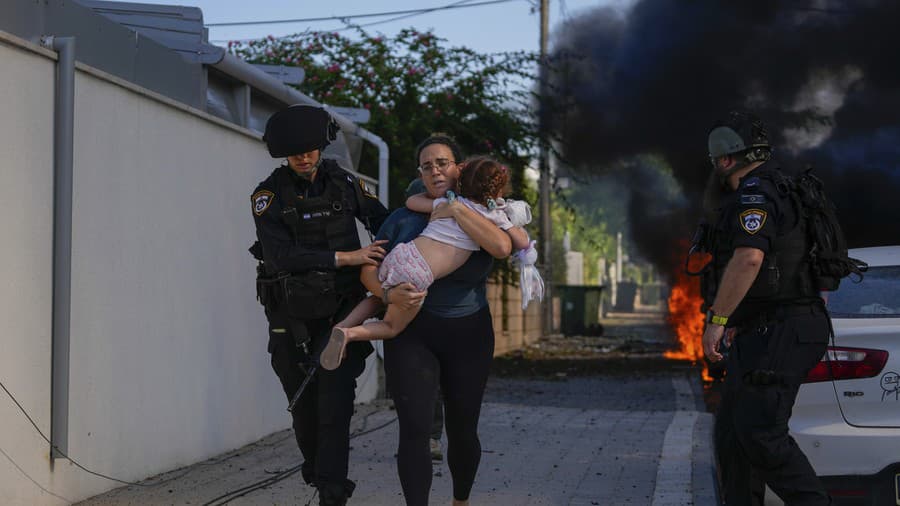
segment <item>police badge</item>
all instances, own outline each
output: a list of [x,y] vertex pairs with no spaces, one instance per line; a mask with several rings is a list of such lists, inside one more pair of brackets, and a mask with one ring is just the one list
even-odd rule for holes
[[271,191],[265,190],[261,190],[252,196],[253,210],[256,216],[261,216],[272,202],[274,195]]
[[767,218],[767,214],[765,211],[758,209],[749,209],[740,213],[740,223],[743,230],[752,235],[758,232],[763,226]]

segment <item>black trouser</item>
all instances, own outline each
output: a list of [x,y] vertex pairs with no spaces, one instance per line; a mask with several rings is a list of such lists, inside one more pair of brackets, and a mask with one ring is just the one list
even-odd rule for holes
[[444,423],[444,417],[443,400],[439,390],[436,396],[436,401],[434,407],[434,413],[431,428],[430,438],[436,440],[440,440],[442,436]]
[[783,318],[761,318],[737,329],[728,359],[725,392],[716,418],[715,431],[716,450],[722,477],[725,499],[728,506],[762,504],[763,485],[767,484],[788,506],[831,504],[828,496],[806,457],[789,433],[788,424],[801,380],[824,355],[829,334],[828,316],[820,308],[812,306],[805,309],[792,307]]
[[[347,479],[349,455],[349,430],[355,395],[356,379],[364,370],[366,357],[373,349],[367,341],[348,344],[346,357],[335,371],[330,371],[319,368],[299,399],[292,414],[294,432],[299,447],[304,457],[303,476],[306,481],[318,487],[322,498],[335,497],[335,504],[342,504],[341,498],[349,497],[355,485]],[[327,342],[332,324],[328,319],[305,321],[311,340],[310,349],[312,356],[307,355],[305,349],[297,346],[289,323],[280,315],[270,315],[270,339],[269,348],[272,366],[279,378],[288,399],[292,398],[306,376],[303,367],[309,369]]]
[[444,400],[447,441],[447,461],[452,477],[454,498],[458,500],[468,499],[481,457],[481,448],[477,430],[482,400],[493,355],[494,341],[493,327],[489,309],[485,308],[474,314],[459,318],[441,318],[422,311],[403,332],[393,339],[385,340],[385,368],[399,420],[398,470],[407,506],[427,506],[432,477],[429,441],[439,385]]

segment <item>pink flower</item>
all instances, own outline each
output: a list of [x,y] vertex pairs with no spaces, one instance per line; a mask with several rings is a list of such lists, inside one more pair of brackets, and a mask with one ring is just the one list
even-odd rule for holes
[[326,70],[329,72],[333,72],[332,73],[338,72],[340,68],[338,64],[333,64],[326,68]]
[[366,109],[370,109],[370,104],[366,103],[362,106]]
[[274,36],[270,34],[270,35],[267,36],[267,39],[271,41],[274,41],[275,40]]
[[372,40],[373,42],[378,43],[382,42],[382,37],[374,37]]
[[267,49],[265,53],[267,55],[265,56],[273,57],[274,55],[274,53],[272,49]]
[[328,97],[332,96],[332,92],[331,91],[327,91],[325,94],[326,97]]

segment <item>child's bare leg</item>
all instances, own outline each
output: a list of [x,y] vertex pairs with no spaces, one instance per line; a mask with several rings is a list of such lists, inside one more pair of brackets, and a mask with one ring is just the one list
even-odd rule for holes
[[335,370],[340,364],[344,355],[344,352],[348,339],[344,329],[360,325],[367,319],[377,314],[383,306],[380,299],[374,296],[369,296],[355,306],[353,310],[341,321],[336,323],[330,334],[329,340],[320,355],[319,362],[324,369],[329,370]]
[[347,341],[359,341],[368,340],[389,339],[394,337],[407,327],[419,312],[421,306],[415,306],[409,309],[405,309],[395,303],[388,306],[383,320],[371,322],[360,325],[350,328],[342,329],[346,336]]
[[384,306],[379,298],[373,295],[370,295],[355,306],[353,310],[342,320],[336,323],[335,327],[345,328],[360,325],[366,320],[376,315],[382,310]]

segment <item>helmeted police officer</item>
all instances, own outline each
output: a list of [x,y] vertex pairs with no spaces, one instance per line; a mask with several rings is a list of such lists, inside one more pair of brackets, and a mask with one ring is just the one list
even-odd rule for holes
[[801,381],[824,354],[830,332],[828,316],[812,278],[809,241],[800,212],[787,193],[782,174],[772,160],[767,133],[760,120],[748,112],[734,111],[712,129],[708,135],[709,155],[714,167],[707,203],[716,203],[717,217],[713,231],[713,270],[717,280],[703,338],[704,353],[713,363],[723,360],[721,344],[729,345],[725,391],[716,421],[716,443],[726,505],[762,504],[763,483],[767,485],[789,505],[826,505],[831,501],[807,459],[789,433],[788,422]]
[[292,399],[308,375],[315,372],[292,409],[293,430],[304,459],[302,475],[306,482],[318,488],[321,505],[345,505],[354,488],[354,483],[347,479],[349,454],[349,426],[352,414],[356,379],[363,371],[366,357],[373,350],[368,342],[349,343],[347,357],[335,371],[314,370],[318,354],[325,345],[330,328],[366,295],[359,281],[359,266],[367,264],[377,265],[384,255],[380,240],[361,248],[356,223],[358,217],[373,234],[386,217],[387,211],[359,180],[322,155],[322,151],[335,137],[340,127],[323,108],[295,104],[276,113],[267,122],[264,138],[272,158],[286,158],[286,163],[279,167],[253,191],[251,202],[258,241],[250,251],[261,261],[257,286],[269,323],[269,350],[272,365],[282,384],[288,399]]

